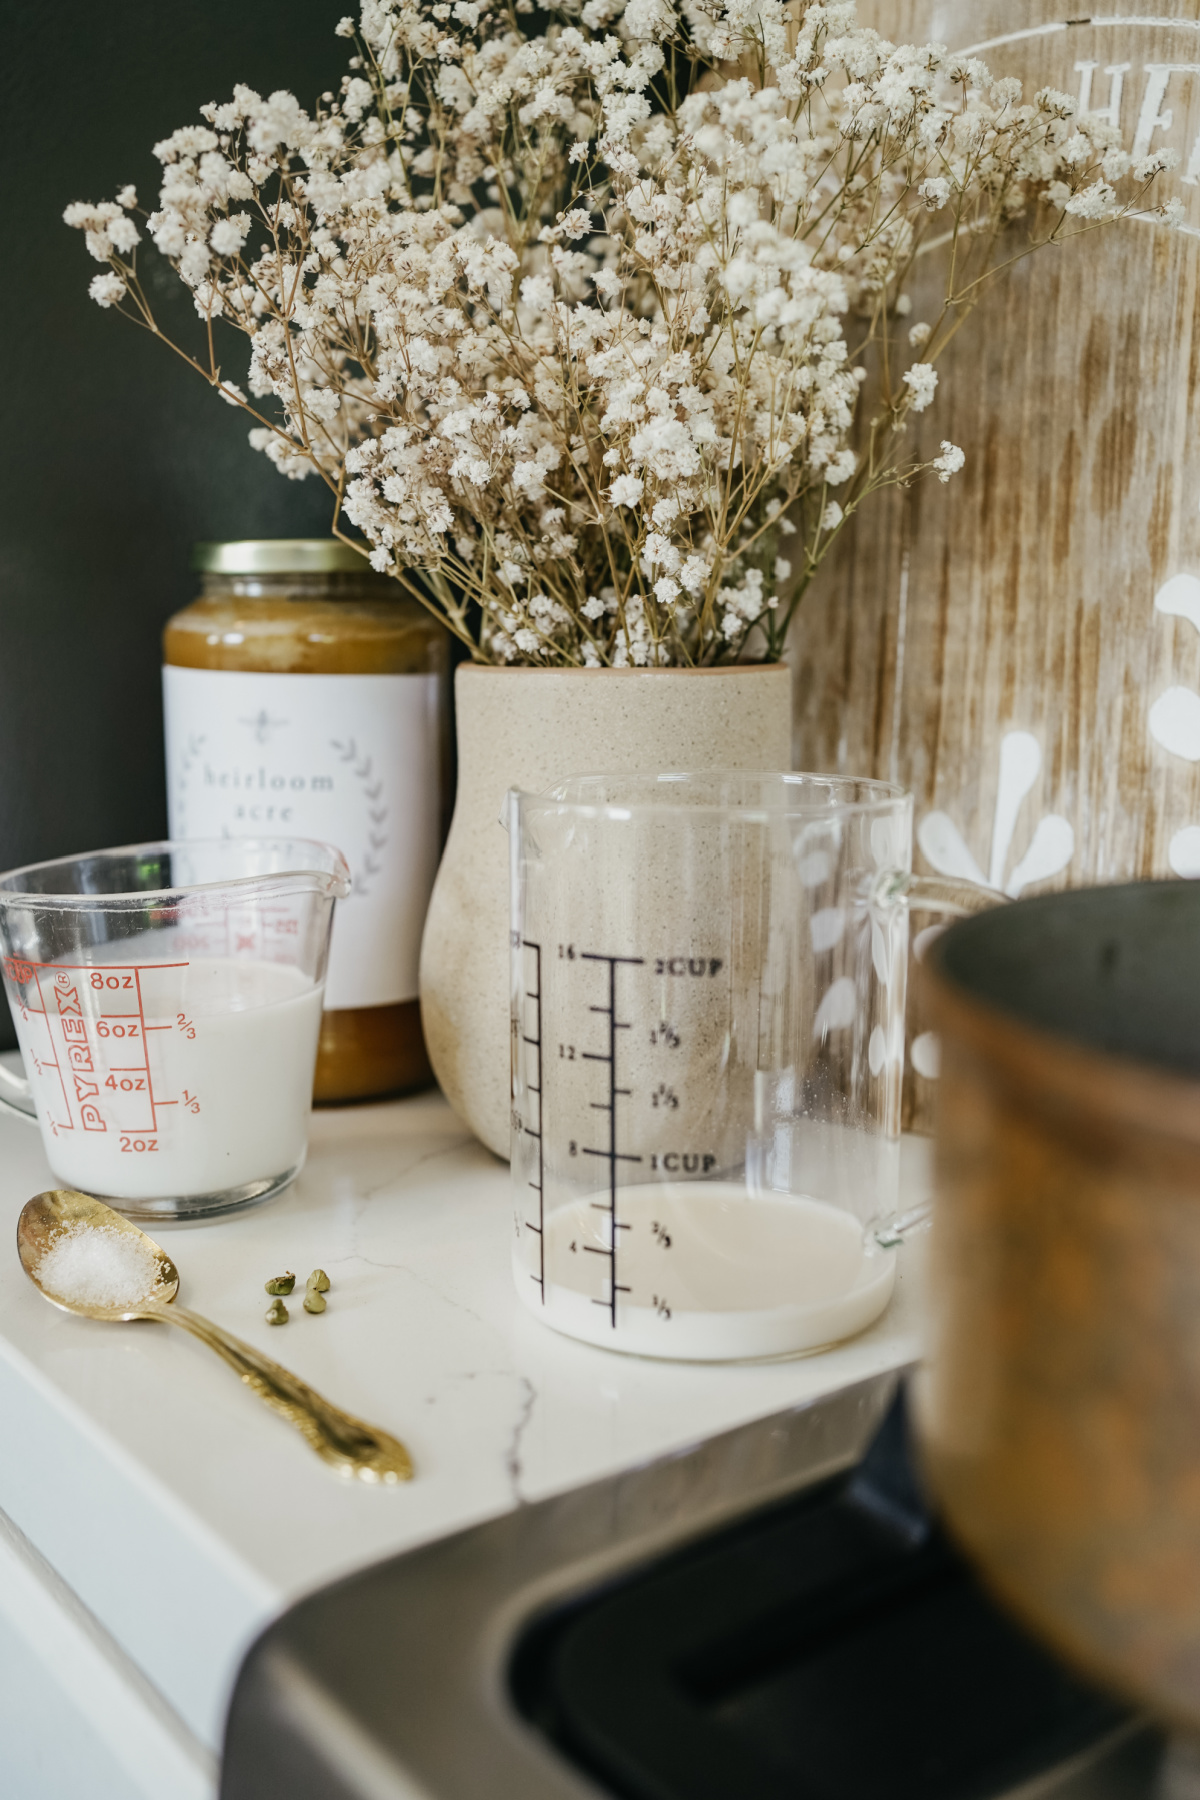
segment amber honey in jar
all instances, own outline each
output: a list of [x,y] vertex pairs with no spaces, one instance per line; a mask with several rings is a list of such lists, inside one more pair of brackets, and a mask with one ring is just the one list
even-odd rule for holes
[[424,609],[337,540],[274,540],[203,544],[196,550],[201,596],[169,620],[164,633],[164,696],[171,837],[294,835],[324,840],[341,848],[350,865],[354,887],[335,915],[314,1091],[318,1103],[357,1100],[414,1090],[432,1080],[420,1025],[416,975],[421,931],[440,852],[445,778],[447,634]]

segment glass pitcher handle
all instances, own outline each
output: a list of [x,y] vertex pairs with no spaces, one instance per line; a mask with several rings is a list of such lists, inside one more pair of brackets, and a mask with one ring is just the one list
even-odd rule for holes
[[873,903],[886,909],[900,905],[942,914],[949,918],[964,917],[1008,902],[1008,896],[998,890],[965,880],[939,876],[924,876],[901,870],[887,870],[876,878],[873,893]]
[[[924,876],[901,870],[888,870],[878,877],[873,887],[872,904],[889,914],[902,907],[909,912],[916,910],[942,915],[947,922],[1008,903],[1010,898],[998,890],[964,880],[938,876]],[[928,1227],[932,1213],[932,1202],[925,1202],[870,1227],[880,1248],[894,1248],[915,1232]]]
[[29,1123],[36,1124],[36,1114],[29,1082],[23,1075],[16,1075],[0,1061],[0,1112],[17,1116]]

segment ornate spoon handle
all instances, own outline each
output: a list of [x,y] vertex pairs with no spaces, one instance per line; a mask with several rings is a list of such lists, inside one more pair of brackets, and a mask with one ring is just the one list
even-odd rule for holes
[[177,1324],[214,1350],[265,1403],[291,1423],[324,1461],[342,1475],[369,1482],[392,1484],[412,1478],[413,1466],[408,1452],[400,1441],[338,1408],[282,1366],[201,1315],[172,1303],[140,1308],[135,1316]]

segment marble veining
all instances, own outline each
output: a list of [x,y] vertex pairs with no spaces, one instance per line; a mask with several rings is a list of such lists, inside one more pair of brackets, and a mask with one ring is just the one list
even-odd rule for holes
[[[225,1695],[249,1636],[291,1598],[368,1562],[656,1456],[914,1358],[921,1325],[921,1244],[903,1253],[895,1300],[875,1328],[828,1353],[776,1364],[687,1365],[622,1356],[555,1335],[519,1303],[510,1274],[511,1211],[507,1168],[470,1139],[435,1093],[398,1103],[314,1115],[308,1165],[295,1185],[270,1205],[201,1225],[165,1227],[160,1234],[181,1272],[181,1298],[272,1354],[340,1403],[398,1433],[412,1449],[418,1476],[407,1488],[380,1492],[338,1482],[209,1355],[151,1326],[104,1325],[57,1314],[31,1288],[11,1251],[0,1256],[0,1404],[22,1421],[24,1455],[0,1463],[0,1504],[205,1743],[218,1743]],[[7,1117],[0,1120],[0,1239],[9,1244],[22,1201],[53,1183],[36,1132]],[[319,1263],[333,1278],[327,1314],[312,1319],[297,1307],[283,1329],[266,1325],[263,1281],[286,1266],[302,1275]],[[906,1205],[922,1198],[930,1180],[924,1143],[903,1146]],[[158,1603],[164,1582],[179,1596],[189,1622],[185,1635]]]

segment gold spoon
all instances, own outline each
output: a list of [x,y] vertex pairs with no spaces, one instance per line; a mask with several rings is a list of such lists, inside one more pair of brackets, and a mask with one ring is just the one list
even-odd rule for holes
[[[18,1220],[17,1248],[24,1271],[46,1298],[61,1309],[95,1319],[119,1321],[151,1319],[177,1324],[217,1352],[268,1405],[297,1428],[320,1457],[341,1475],[372,1483],[393,1484],[412,1478],[413,1468],[409,1453],[398,1440],[336,1407],[274,1361],[201,1316],[172,1302],[178,1290],[179,1275],[171,1259],[155,1242],[111,1207],[79,1191],[62,1189],[43,1192],[26,1203]],[[153,1254],[159,1268],[154,1286],[134,1304],[126,1307],[93,1307],[75,1302],[45,1285],[39,1272],[44,1257],[58,1235],[81,1227],[121,1232],[137,1239]]]

